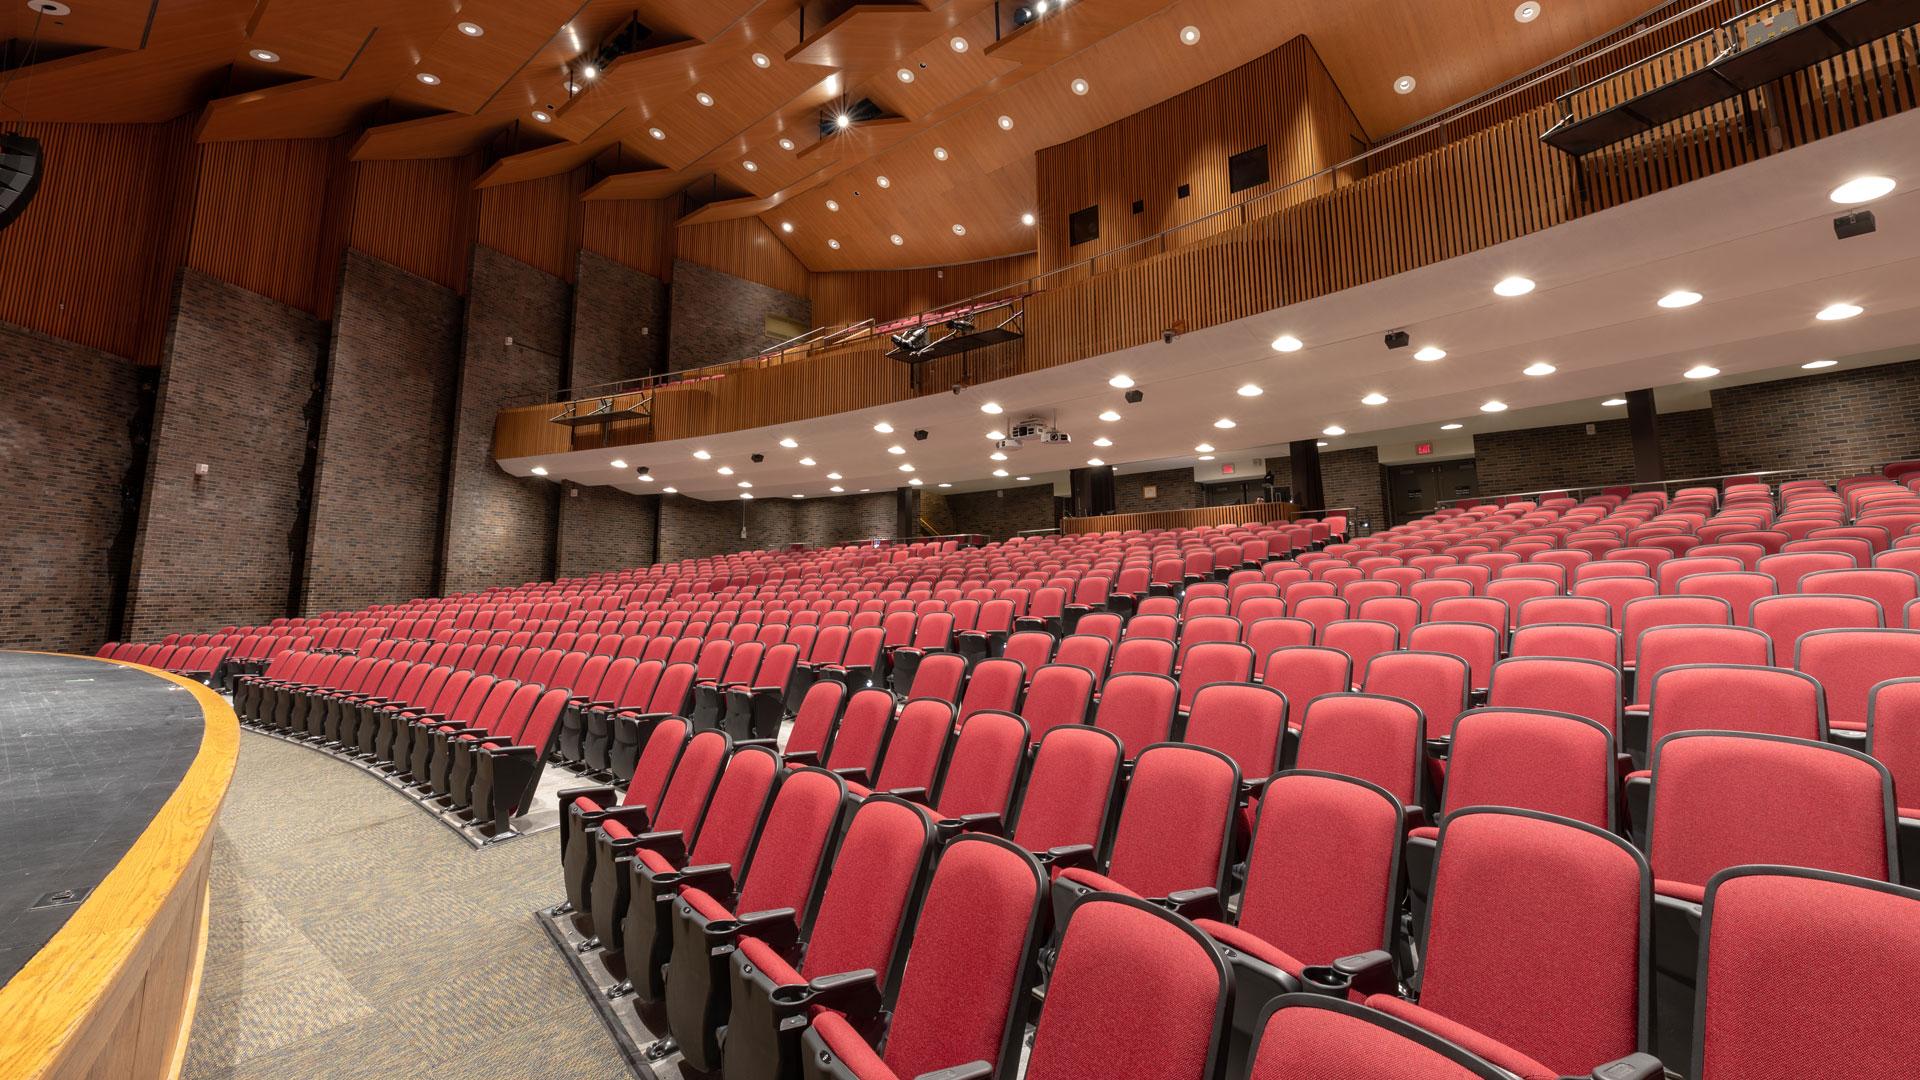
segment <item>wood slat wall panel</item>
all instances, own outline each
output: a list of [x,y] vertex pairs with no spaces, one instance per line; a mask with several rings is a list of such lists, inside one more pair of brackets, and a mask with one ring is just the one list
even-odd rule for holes
[[470,253],[476,235],[478,202],[472,186],[483,168],[479,154],[452,158],[355,162],[352,171],[352,205],[349,245],[381,260],[465,294]]
[[583,205],[580,197],[589,185],[588,168],[582,167],[552,177],[484,188],[479,193],[478,242],[571,283],[574,277],[583,231]]
[[844,325],[871,318],[883,321],[909,315],[1024,281],[1037,271],[1037,258],[1033,253],[942,267],[900,271],[815,272],[810,280],[813,321],[821,326]]
[[810,295],[810,275],[805,265],[786,248],[772,230],[755,217],[676,228],[675,252],[677,257],[799,296]]
[[1066,517],[1061,520],[1061,531],[1069,535],[1115,531],[1168,529],[1288,521],[1296,516],[1299,507],[1289,503],[1257,503],[1087,517]]
[[15,131],[42,141],[47,168],[33,204],[0,235],[0,320],[151,365],[159,364],[174,273],[184,253],[191,217],[180,210],[193,204],[194,165],[191,116],[160,124],[86,125],[31,123],[16,125]]
[[650,200],[590,200],[583,203],[582,246],[588,250],[663,281],[671,281],[675,234],[670,201],[662,199]]
[[351,185],[347,181],[347,139],[206,143],[197,147],[198,178],[186,264],[220,279],[322,317],[330,315],[338,265],[344,242],[341,226]]

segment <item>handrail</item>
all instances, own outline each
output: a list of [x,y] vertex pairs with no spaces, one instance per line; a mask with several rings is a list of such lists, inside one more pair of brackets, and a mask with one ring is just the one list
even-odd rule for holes
[[1516,499],[1550,495],[1573,497],[1578,493],[1587,492],[1597,493],[1622,488],[1645,490],[1706,484],[1712,482],[1743,478],[1783,477],[1793,475],[1812,477],[1816,473],[1824,474],[1878,472],[1881,466],[1868,464],[1850,464],[1836,467],[1794,467],[1765,470],[1752,470],[1683,478],[1617,483],[1556,486],[1538,490],[1440,500],[1437,505],[1453,506],[1463,502],[1482,504],[1508,499]]
[[[919,326],[943,312],[973,304],[1005,292],[1008,303],[1051,287],[1047,282],[1068,275],[1097,272],[1099,263],[1156,243],[1164,246],[1168,239],[1235,214],[1240,225],[1262,215],[1249,209],[1267,206],[1271,201],[1360,165],[1545,83],[1578,65],[1583,65],[1647,38],[1659,30],[1729,0],[1697,0],[1641,30],[1582,55],[1582,51],[1619,33],[1639,20],[1626,23],[1494,88],[1438,113],[1357,154],[1245,200],[1088,258],[885,322],[890,325]],[[502,407],[638,392],[692,379],[721,378],[728,373],[785,360],[786,350],[818,333],[818,328],[749,357],[593,387],[564,389],[535,401],[506,402]],[[857,340],[862,329],[870,333],[883,321],[869,317],[808,344],[839,344]],[[1680,0],[1651,7],[1650,13]]]

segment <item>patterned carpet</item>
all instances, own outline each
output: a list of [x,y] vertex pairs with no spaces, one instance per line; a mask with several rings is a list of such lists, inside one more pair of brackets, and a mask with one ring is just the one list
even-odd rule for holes
[[184,1070],[187,1080],[333,1080],[429,1075],[474,1080],[547,1076],[584,1080],[629,1077],[617,1049],[530,912],[560,896],[556,831],[477,851],[408,801],[350,766],[264,736],[244,735],[238,770],[215,837],[209,942],[201,997]]

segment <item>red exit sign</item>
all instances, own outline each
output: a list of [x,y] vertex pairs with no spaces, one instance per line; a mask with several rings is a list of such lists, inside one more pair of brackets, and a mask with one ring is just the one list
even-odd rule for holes
[[1416,454],[1422,456],[1433,454],[1433,444],[1429,442],[1425,443],[1420,443],[1416,445]]
[[1221,472],[1224,474],[1231,474],[1235,472],[1235,467],[1233,463],[1225,463],[1220,466]]

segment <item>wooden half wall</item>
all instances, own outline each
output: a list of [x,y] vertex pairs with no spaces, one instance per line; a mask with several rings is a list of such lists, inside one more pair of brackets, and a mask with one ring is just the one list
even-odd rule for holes
[[1298,507],[1290,503],[1254,503],[1234,505],[1084,517],[1070,517],[1061,519],[1061,531],[1069,535],[1119,531],[1176,529],[1291,521],[1298,514]]

